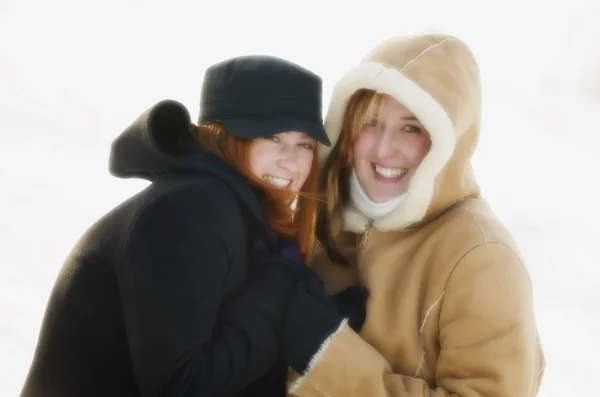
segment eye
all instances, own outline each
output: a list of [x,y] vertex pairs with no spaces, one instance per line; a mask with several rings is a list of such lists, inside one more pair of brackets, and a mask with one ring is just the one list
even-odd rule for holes
[[305,149],[312,151],[314,151],[315,147],[315,144],[311,143],[302,143],[298,145]]
[[370,118],[365,124],[365,126],[372,127],[378,127],[379,125],[379,120],[376,118]]
[[272,141],[274,142],[278,142],[280,141],[278,137],[276,136],[278,135],[273,135],[269,136],[263,138],[266,140]]
[[422,131],[421,128],[415,125],[412,125],[408,124],[410,125],[406,125],[401,129],[404,131],[410,133],[419,133]]

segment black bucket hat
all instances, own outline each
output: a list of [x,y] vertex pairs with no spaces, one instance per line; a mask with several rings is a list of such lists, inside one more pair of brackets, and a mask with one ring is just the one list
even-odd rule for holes
[[306,134],[329,147],[330,143],[323,126],[322,107],[322,79],[314,73],[296,64],[276,57],[260,55],[232,58],[211,66],[206,71],[202,85],[199,118],[198,123],[218,121],[225,127],[228,132],[240,139],[248,139],[264,137],[287,131],[298,131]]

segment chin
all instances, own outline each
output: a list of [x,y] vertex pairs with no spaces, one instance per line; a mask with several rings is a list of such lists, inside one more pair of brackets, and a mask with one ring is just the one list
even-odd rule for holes
[[376,194],[370,194],[367,192],[368,195],[371,199],[372,200],[377,203],[384,203],[389,201],[397,197],[402,194],[403,194],[403,191],[399,191],[397,192],[379,192]]
[[377,196],[373,201],[379,204],[381,204],[389,201],[391,200],[396,196]]

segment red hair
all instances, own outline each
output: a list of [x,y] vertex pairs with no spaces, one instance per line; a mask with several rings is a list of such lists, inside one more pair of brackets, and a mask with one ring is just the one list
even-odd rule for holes
[[316,194],[318,175],[317,164],[318,154],[315,148],[310,172],[298,195],[296,205],[292,208],[289,198],[290,194],[288,190],[278,188],[264,181],[253,174],[249,165],[249,154],[254,140],[246,140],[237,138],[232,135],[218,122],[210,122],[194,126],[194,137],[206,149],[222,158],[247,178],[251,185],[260,191],[263,207],[270,227],[279,235],[295,240],[307,263],[312,255],[316,239],[315,235],[316,219]]

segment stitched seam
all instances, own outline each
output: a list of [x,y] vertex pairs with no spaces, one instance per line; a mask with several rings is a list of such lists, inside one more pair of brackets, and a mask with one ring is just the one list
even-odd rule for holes
[[429,51],[441,45],[447,41],[451,40],[450,38],[446,38],[440,42],[435,44],[430,45],[429,47],[424,50],[411,60],[400,70],[401,73]]
[[[453,274],[459,265],[466,256],[474,250],[487,244],[481,244],[475,246],[470,249],[457,261],[449,274],[444,287],[444,291],[446,290],[449,282],[453,275]],[[438,323],[439,325],[440,317],[443,311],[443,307],[439,311],[438,316]],[[443,306],[443,302],[442,301],[442,306]]]
[[546,366],[547,365],[543,364],[538,372],[538,378],[545,370]]
[[[496,242],[481,244],[474,246],[470,249],[457,261],[452,270],[448,276],[444,287],[444,291],[447,290],[447,286],[452,278],[454,273],[459,266],[466,257],[473,251],[479,248],[489,245],[497,245],[503,247],[511,252],[521,266],[521,267],[525,272],[525,267],[519,258],[512,249],[505,244]],[[443,311],[443,307],[439,312],[438,319],[439,323],[439,318]],[[442,304],[443,306],[443,301]]]
[[537,376],[537,382],[533,384],[532,385],[531,392],[531,396],[535,396],[537,390],[539,390],[540,384],[540,378],[544,372],[546,367],[545,362],[544,364],[540,366],[540,369]]
[[424,364],[425,350],[424,342],[424,338],[423,334],[426,322],[431,312],[439,303],[442,299],[445,293],[444,290],[441,294],[428,309],[425,315],[419,330],[420,338],[421,350],[421,354],[420,361],[415,373],[414,377],[417,377],[419,374],[423,364]]
[[484,244],[488,244],[489,241],[488,240],[487,236],[477,218],[471,211],[460,204],[458,204],[458,208],[459,207],[471,215],[473,219],[477,225],[480,231],[483,236],[484,240]]
[[332,397],[328,393],[320,388],[315,384],[309,380],[307,378],[306,382],[315,388],[315,389],[323,394],[327,397]]

